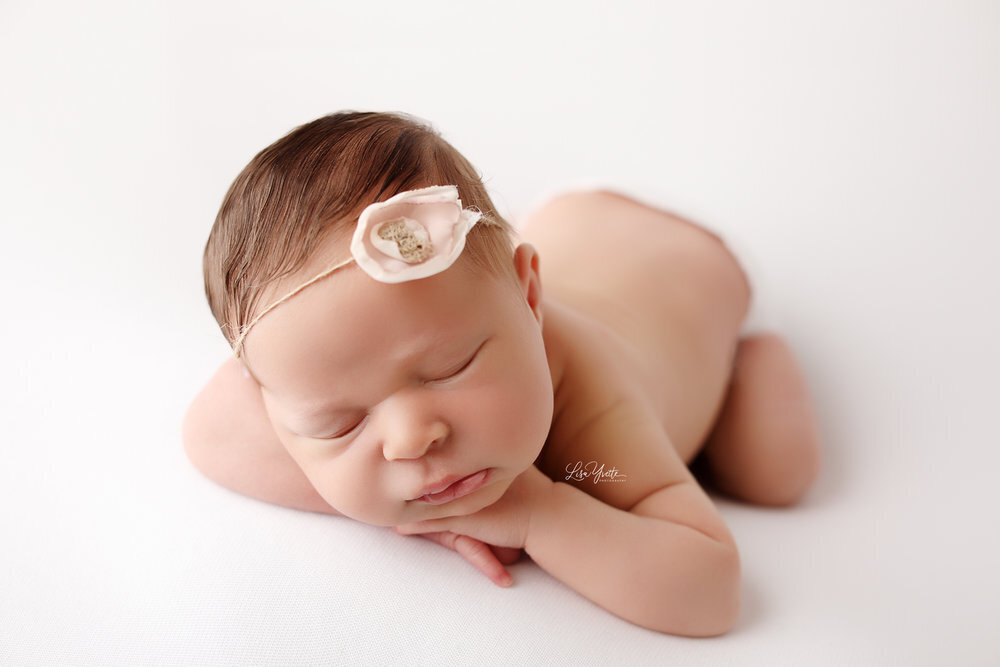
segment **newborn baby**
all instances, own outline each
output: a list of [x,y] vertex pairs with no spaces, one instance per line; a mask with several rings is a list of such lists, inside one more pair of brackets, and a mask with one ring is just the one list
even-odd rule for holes
[[737,619],[740,594],[739,557],[732,537],[698,480],[747,502],[778,506],[796,502],[813,482],[818,464],[818,432],[804,381],[788,346],[772,333],[739,338],[752,293],[738,263],[718,237],[693,224],[610,192],[562,195],[530,215],[518,244],[471,165],[430,127],[402,115],[345,112],[318,119],[293,131],[252,159],[228,192],[205,249],[205,283],[212,311],[235,352],[192,403],[183,432],[189,457],[207,476],[239,492],[285,506],[334,514],[431,538],[459,552],[500,586],[511,583],[505,566],[523,552],[552,575],[611,612],[639,625],[667,633],[701,636],[724,633]]

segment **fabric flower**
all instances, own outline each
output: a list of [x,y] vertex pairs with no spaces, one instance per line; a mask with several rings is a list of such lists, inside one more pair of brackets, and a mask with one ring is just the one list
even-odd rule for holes
[[370,205],[361,213],[351,244],[351,253],[359,266],[374,279],[386,283],[395,283],[419,279],[436,274],[450,267],[461,254],[469,231],[481,217],[480,211],[463,209],[456,185],[447,185],[402,192],[385,201]]

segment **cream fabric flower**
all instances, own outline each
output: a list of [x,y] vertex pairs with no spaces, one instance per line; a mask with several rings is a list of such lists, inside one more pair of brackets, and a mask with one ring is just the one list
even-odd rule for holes
[[480,211],[463,209],[456,186],[447,185],[402,192],[385,201],[370,205],[361,213],[351,244],[351,253],[359,266],[374,279],[386,283],[396,283],[424,278],[443,271],[452,265],[464,249],[467,234],[481,217]]

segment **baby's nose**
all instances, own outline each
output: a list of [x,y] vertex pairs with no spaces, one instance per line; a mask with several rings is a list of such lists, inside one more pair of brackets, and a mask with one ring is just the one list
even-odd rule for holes
[[447,438],[450,432],[449,428],[441,419],[422,417],[418,415],[396,415],[387,426],[383,439],[382,448],[385,459],[389,461],[420,458],[433,448],[439,447]]

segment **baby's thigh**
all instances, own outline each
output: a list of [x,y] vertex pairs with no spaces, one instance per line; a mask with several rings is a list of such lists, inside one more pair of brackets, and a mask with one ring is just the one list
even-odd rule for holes
[[613,193],[596,191],[564,195],[541,207],[526,220],[523,237],[539,250],[544,293],[607,325],[634,347],[642,364],[641,372],[679,449],[690,449],[701,442],[721,401],[729,375],[733,350],[749,306],[750,286],[739,263],[718,236],[686,220]]

